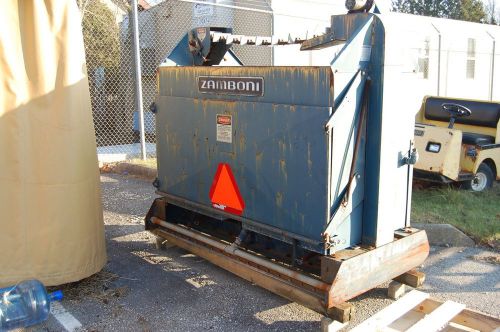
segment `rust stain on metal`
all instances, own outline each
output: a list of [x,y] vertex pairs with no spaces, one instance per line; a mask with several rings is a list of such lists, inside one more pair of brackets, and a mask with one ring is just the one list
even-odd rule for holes
[[176,237],[184,239],[193,245],[200,245],[223,254],[231,259],[235,259],[248,265],[292,283],[296,286],[300,286],[305,290],[311,291],[320,294],[324,294],[331,286],[314,277],[274,262],[270,260],[259,257],[238,248],[233,248],[232,246],[217,239],[210,238],[196,231],[183,226],[169,223],[156,217],[151,217],[151,222],[156,225],[161,226],[156,231],[162,233],[162,235],[172,235]]
[[[427,258],[429,251],[429,245],[425,233],[421,231],[409,235],[384,246],[363,252],[362,248],[358,249],[354,256],[343,258],[340,253],[336,253],[335,259],[339,261],[340,266],[336,275],[332,283],[332,287],[329,292],[328,305],[330,307],[346,301],[363,293],[383,282],[394,278],[420,265]],[[373,261],[377,261],[377,265],[369,269],[368,273],[362,271],[367,267],[371,266]],[[382,257],[388,258],[380,260]]]
[[245,135],[241,132],[240,131],[239,140],[239,148],[241,152],[242,150],[242,152],[246,150],[246,139]]
[[302,226],[306,225],[305,224],[305,215],[301,213],[299,213],[299,218]]
[[263,157],[263,153],[264,152],[260,151],[256,153],[256,160],[257,162],[261,162]]
[[277,192],[275,196],[276,205],[281,208],[283,203],[283,193],[279,192]]
[[192,140],[194,155],[194,159],[196,160],[198,159],[199,145],[198,133],[198,129],[195,129],[194,133],[193,134]]
[[307,153],[308,161],[307,159],[308,167],[308,172],[309,176],[312,176],[312,168],[313,164],[311,156],[311,147],[310,143],[308,143],[307,148]]
[[261,169],[263,157],[263,151],[257,151],[256,154],[255,158],[256,162],[256,169],[257,171]]
[[[210,261],[215,264],[245,279],[293,301],[299,302],[308,307],[319,312],[324,312],[325,307],[324,304],[325,292],[324,288],[328,288],[328,285],[323,283],[318,288],[307,285],[292,277],[287,276],[291,273],[287,271],[287,275],[283,275],[275,270],[265,268],[253,262],[232,255],[216,247],[209,247],[210,249],[206,250],[207,246],[202,241],[186,237],[178,233],[162,229],[160,230],[155,230],[154,233],[191,252]],[[280,266],[276,265],[276,269],[282,269]]]
[[283,176],[285,183],[287,183],[287,176],[286,161],[284,159],[280,159],[280,171]]
[[280,155],[285,156],[286,152],[286,145],[281,139],[280,141],[279,139],[278,144]]

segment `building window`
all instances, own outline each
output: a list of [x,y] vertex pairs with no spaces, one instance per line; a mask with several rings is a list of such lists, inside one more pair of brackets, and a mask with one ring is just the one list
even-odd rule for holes
[[467,51],[466,72],[466,78],[469,79],[474,79],[475,77],[475,67],[476,47],[476,40],[469,37],[468,42]]
[[428,79],[429,75],[429,63],[430,45],[430,41],[431,40],[427,39],[424,42],[424,47],[420,50],[420,54],[418,60],[418,73],[422,73],[422,75],[424,79]]

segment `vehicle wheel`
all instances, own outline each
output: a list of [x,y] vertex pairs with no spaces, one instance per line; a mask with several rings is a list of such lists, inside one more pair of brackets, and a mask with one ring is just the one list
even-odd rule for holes
[[494,178],[494,174],[490,167],[485,164],[481,164],[478,169],[473,179],[465,182],[465,188],[476,192],[480,192],[492,187],[493,182]]

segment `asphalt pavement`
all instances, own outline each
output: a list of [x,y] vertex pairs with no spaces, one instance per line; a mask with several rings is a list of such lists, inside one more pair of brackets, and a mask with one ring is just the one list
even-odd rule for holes
[[[106,237],[108,254],[108,263],[102,272],[84,281],[61,287],[66,295],[61,304],[65,311],[63,317],[73,317],[81,326],[78,330],[87,331],[319,331],[321,315],[273,294],[177,247],[159,250],[154,247],[154,237],[144,230],[143,219],[155,196],[153,186],[147,181],[117,174],[103,174],[101,178]],[[500,266],[498,262],[498,254],[481,247],[455,248],[432,247],[430,256],[422,269],[427,274],[424,290],[439,300],[452,300],[466,304],[468,308],[481,311],[500,318]],[[350,323],[351,327],[393,302],[387,298],[385,284],[351,301],[356,307],[355,319]],[[64,321],[59,314],[59,320],[52,316],[44,323],[31,329],[35,331],[64,331]]]

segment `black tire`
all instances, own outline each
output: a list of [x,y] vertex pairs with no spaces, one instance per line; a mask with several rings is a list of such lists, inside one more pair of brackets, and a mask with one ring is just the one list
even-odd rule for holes
[[464,182],[465,189],[471,190],[476,192],[480,192],[491,188],[494,180],[494,174],[492,169],[488,165],[483,163],[479,167],[473,179]]

